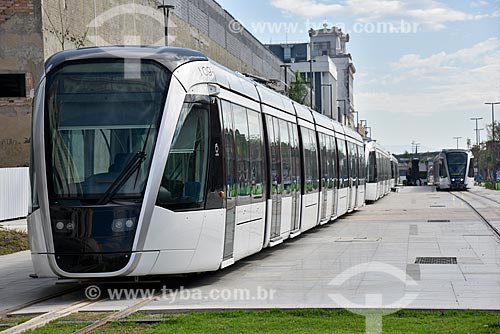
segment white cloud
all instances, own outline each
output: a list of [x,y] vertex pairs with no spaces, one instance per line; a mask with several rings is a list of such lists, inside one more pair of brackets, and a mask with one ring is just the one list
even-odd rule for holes
[[[357,107],[361,109],[394,112],[406,112],[416,114],[426,114],[444,111],[455,111],[464,114],[476,110],[487,100],[500,99],[500,38],[490,38],[471,47],[458,50],[452,53],[441,52],[425,57],[414,54],[404,55],[397,62],[390,64],[391,73],[380,79],[378,85],[374,82],[369,85],[363,85],[363,92],[356,94]],[[373,91],[367,91],[371,87],[378,87]]]
[[480,0],[470,1],[470,7],[475,8],[480,7],[484,7],[489,5],[489,3],[488,1]]
[[272,0],[270,4],[286,12],[305,17],[324,17],[330,15],[336,19],[347,16],[353,17],[360,22],[392,22],[404,20],[418,24],[425,29],[432,30],[441,30],[446,27],[446,23],[459,21],[472,20],[476,20],[491,17],[498,17],[498,11],[492,14],[480,15],[473,15],[468,13],[453,9],[436,0],[344,0],[340,2],[313,0]]

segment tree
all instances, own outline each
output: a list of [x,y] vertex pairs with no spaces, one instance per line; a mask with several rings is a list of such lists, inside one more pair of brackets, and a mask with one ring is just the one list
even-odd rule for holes
[[487,126],[488,140],[491,141],[491,140],[498,141],[500,140],[500,122],[495,121],[495,125],[494,129],[495,134],[495,138],[493,138],[492,129],[493,131],[493,124],[488,124]]
[[296,71],[295,74],[295,80],[290,84],[289,93],[289,98],[299,103],[304,105],[308,105],[307,100],[308,95],[308,91],[302,77],[298,71]]

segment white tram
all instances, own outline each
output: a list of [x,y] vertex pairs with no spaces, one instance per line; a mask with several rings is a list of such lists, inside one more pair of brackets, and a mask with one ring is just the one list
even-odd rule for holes
[[368,162],[366,190],[366,201],[371,202],[378,200],[386,195],[395,187],[399,172],[398,169],[397,159],[391,155],[379,144],[374,141],[366,142],[366,154]]
[[[64,51],[50,58],[37,82],[34,103],[31,172],[33,199],[28,219],[31,251],[36,274],[40,277],[58,276],[71,278],[158,275],[211,271],[226,267],[245,257],[275,245],[365,205],[366,161],[363,139],[354,131],[291,100],[217,64],[200,53],[189,49],[134,47],[107,47]],[[376,188],[370,198],[382,196],[390,188],[385,154],[377,153]]]
[[433,169],[434,173],[434,183],[436,186],[437,190],[466,190],[471,188],[474,183],[474,166],[472,153],[468,150],[452,149],[444,150],[437,155],[434,159]]

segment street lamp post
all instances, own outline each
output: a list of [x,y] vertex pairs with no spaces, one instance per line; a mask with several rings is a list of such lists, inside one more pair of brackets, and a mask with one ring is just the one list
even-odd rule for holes
[[462,137],[453,137],[453,139],[455,139],[457,143],[456,147],[457,145],[457,150],[459,147],[459,139],[462,139]]
[[487,102],[486,105],[491,105],[492,109],[492,140],[495,141],[495,119],[494,115],[495,109],[494,111],[494,106],[500,104],[500,102]]
[[175,9],[175,6],[171,5],[167,5],[165,4],[165,0],[163,0],[163,4],[158,6],[158,9],[163,9],[164,18],[165,26],[165,46],[167,46],[169,45],[168,40],[168,31],[169,15],[170,11]]
[[476,144],[479,148],[480,141],[479,140],[479,136],[478,121],[484,119],[482,118],[477,117],[475,118],[471,118],[471,120],[475,121],[476,125],[475,131],[476,133]]
[[330,89],[330,116],[333,120],[333,85],[331,84],[321,84],[322,87],[329,87]]

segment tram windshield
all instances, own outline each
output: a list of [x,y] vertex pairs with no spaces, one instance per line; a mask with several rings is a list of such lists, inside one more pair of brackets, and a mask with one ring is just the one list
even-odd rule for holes
[[465,176],[467,164],[467,154],[462,152],[449,152],[451,153],[447,153],[447,161],[450,177],[459,177],[464,178]]
[[95,199],[104,204],[113,197],[127,198],[141,196],[144,191],[171,75],[168,71],[156,63],[148,60],[101,59],[66,63],[48,75],[47,81],[45,114],[47,175],[50,199]]

